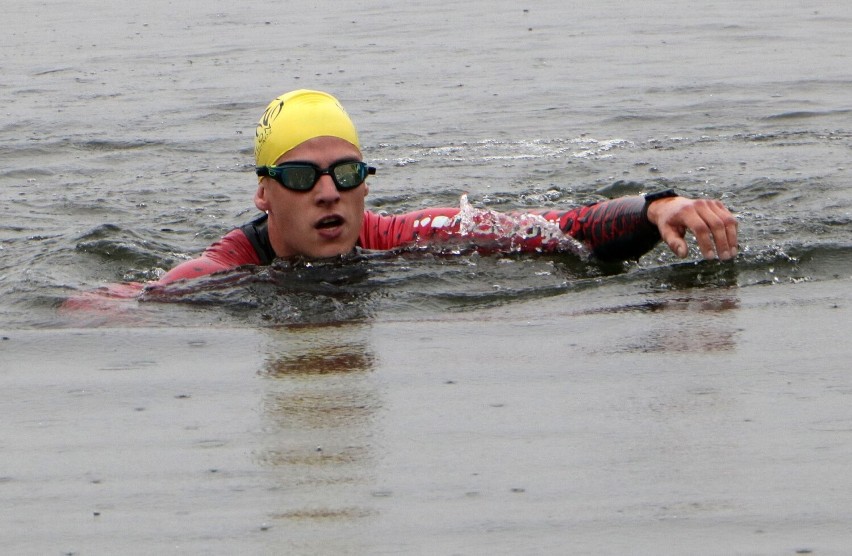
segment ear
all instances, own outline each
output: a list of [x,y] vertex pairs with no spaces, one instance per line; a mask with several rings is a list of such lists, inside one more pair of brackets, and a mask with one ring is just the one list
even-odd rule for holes
[[255,205],[259,210],[263,212],[268,212],[270,204],[264,182],[264,180],[260,180],[254,198]]

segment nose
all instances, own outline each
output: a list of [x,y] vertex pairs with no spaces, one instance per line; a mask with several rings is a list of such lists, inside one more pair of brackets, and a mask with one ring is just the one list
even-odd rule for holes
[[325,174],[320,177],[314,188],[315,198],[316,202],[320,204],[329,204],[334,203],[340,199],[340,194],[329,174]]

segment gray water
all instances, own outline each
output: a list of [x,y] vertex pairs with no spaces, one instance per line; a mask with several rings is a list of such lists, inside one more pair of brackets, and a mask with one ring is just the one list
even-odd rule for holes
[[[18,553],[282,552],[312,553],[558,553],[840,553],[849,546],[848,459],[848,313],[852,259],[850,167],[852,148],[852,4],[845,2],[445,2],[336,2],[287,3],[70,1],[40,4],[5,1],[0,46],[0,366],[5,392],[0,487],[6,494],[4,536]],[[731,264],[677,259],[661,246],[635,263],[605,267],[570,254],[532,257],[420,252],[235,272],[164,296],[123,303],[107,316],[59,312],[63,300],[117,282],[151,280],[254,216],[253,125],[269,100],[294,87],[323,89],[339,97],[359,127],[365,158],[379,170],[370,182],[369,209],[392,212],[458,204],[465,193],[476,207],[498,210],[570,206],[596,199],[672,187],[685,195],[722,198],[740,221],[740,256]]]
[[[360,128],[366,158],[379,168],[368,201],[371,209],[395,212],[430,206],[456,206],[465,192],[475,205],[495,209],[572,205],[593,199],[673,186],[686,195],[723,198],[740,217],[742,239],[736,277],[722,282],[744,286],[780,281],[849,278],[850,75],[848,26],[852,9],[844,4],[815,5],[722,2],[696,8],[678,3],[632,4],[539,3],[535,5],[367,4],[341,11],[340,3],[318,3],[309,10],[272,9],[266,6],[231,9],[228,4],[70,3],[42,10],[14,1],[2,37],[2,279],[3,314],[9,326],[59,326],[52,309],[67,296],[115,281],[148,281],[253,216],[252,135],[259,108],[282,91],[302,87],[330,90],[341,98]],[[545,295],[602,272],[570,262],[519,262],[483,272],[502,286],[501,300],[538,288]],[[482,277],[447,278],[444,265],[469,267],[478,261],[416,262],[417,272],[442,276],[442,286],[461,295],[484,286]],[[644,259],[640,267],[670,267],[673,258],[661,248]],[[647,279],[630,266],[628,286],[647,288]],[[407,307],[410,290],[393,285],[391,296]],[[162,325],[184,320],[171,312]],[[86,19],[71,24],[76,12],[86,12]],[[515,267],[533,263],[538,273]]]

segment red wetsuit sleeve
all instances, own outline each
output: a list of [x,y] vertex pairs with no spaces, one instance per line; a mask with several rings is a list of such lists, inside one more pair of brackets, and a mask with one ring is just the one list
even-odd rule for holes
[[399,215],[381,215],[366,211],[359,239],[359,245],[365,249],[378,250],[386,250],[418,243],[427,243],[431,240],[449,239],[460,236],[459,208],[430,208]]
[[200,257],[182,263],[173,268],[157,281],[157,285],[163,285],[179,280],[196,278],[243,265],[252,264],[256,265],[260,264],[260,260],[245,233],[239,228],[233,230],[207,248]]
[[565,212],[553,211],[542,213],[543,217],[549,220],[558,221],[562,230],[591,249],[596,258],[605,261],[617,261],[637,259],[652,249],[661,239],[658,228],[648,220],[645,199],[640,196],[630,196],[600,202]]
[[[599,260],[610,261],[636,259],[651,249],[660,239],[658,229],[647,220],[644,197],[623,197],[565,211],[539,211],[532,213],[557,224],[561,230],[586,246]],[[462,228],[462,220],[459,208],[432,208],[399,215],[385,216],[366,211],[359,244],[366,249],[384,250],[411,245],[419,245],[471,238]],[[511,246],[520,251],[550,252],[559,246],[555,243],[546,241],[544,237],[534,229],[512,239]],[[478,234],[476,239],[487,242],[492,240],[498,243],[501,238]],[[515,217],[523,213],[510,213]]]

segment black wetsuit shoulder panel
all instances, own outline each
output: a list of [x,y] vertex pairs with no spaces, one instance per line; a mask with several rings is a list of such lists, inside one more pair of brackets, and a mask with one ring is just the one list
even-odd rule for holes
[[276,257],[275,253],[269,241],[268,224],[268,214],[262,214],[262,215],[248,223],[240,227],[243,232],[256,252],[261,265],[269,265]]

